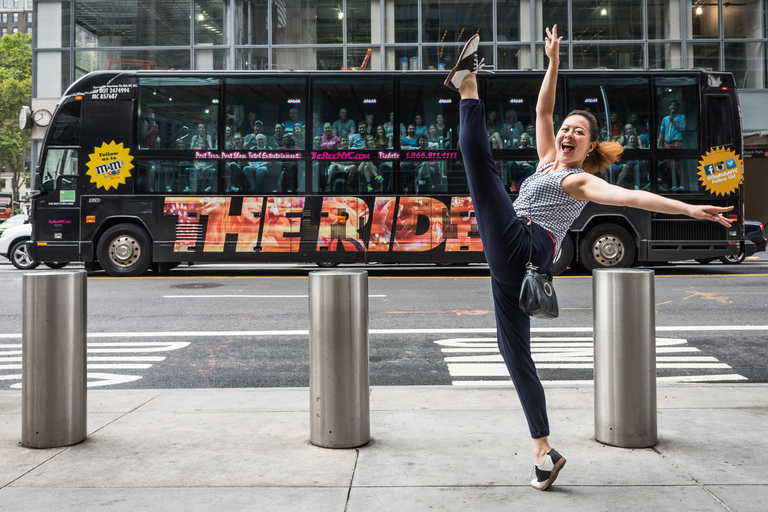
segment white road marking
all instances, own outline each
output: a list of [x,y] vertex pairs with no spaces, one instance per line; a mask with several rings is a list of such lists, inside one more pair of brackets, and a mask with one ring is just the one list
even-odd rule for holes
[[[453,385],[460,386],[512,385],[508,370],[498,349],[496,338],[478,338],[455,338],[436,340],[435,344],[439,345],[452,380]],[[705,373],[700,375],[663,375],[669,371],[682,370],[702,370],[706,372],[714,372],[731,369],[730,365],[720,362],[716,357],[700,355],[699,348],[688,346],[685,338],[656,338],[656,369],[663,374],[656,378],[660,382],[707,382],[748,380],[743,376],[736,374]],[[538,370],[567,370],[579,372],[592,371],[594,367],[593,344],[591,337],[531,337],[531,354]],[[544,383],[591,383],[593,380],[577,380],[561,381],[543,379]],[[474,377],[484,380],[469,380]],[[501,377],[505,380],[492,379]]]
[[[167,356],[155,355],[141,355],[147,353],[153,353],[173,351],[187,347],[192,342],[168,341],[159,342],[155,341],[145,342],[138,341],[134,342],[95,342],[87,343],[87,387],[102,387],[123,384],[139,380],[143,376],[118,373],[106,373],[102,371],[128,370],[132,372],[149,369],[155,364],[165,360]],[[21,344],[0,344],[0,372],[8,371],[18,371],[22,369]],[[10,381],[10,389],[20,389],[22,376],[18,373],[4,375],[0,373],[0,381]]]

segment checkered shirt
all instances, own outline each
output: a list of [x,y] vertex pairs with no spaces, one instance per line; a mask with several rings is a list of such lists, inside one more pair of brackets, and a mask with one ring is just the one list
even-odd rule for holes
[[514,203],[514,208],[520,218],[530,217],[532,221],[551,233],[555,237],[557,250],[571,225],[580,214],[588,201],[579,201],[567,195],[562,189],[561,181],[570,174],[586,172],[582,169],[567,169],[545,173],[541,171],[553,166],[556,162],[552,162],[543,165],[532,175],[527,178],[521,185],[518,198]]

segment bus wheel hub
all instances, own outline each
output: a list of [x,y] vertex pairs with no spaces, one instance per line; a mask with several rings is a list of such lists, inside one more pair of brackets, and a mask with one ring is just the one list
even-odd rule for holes
[[118,264],[127,265],[136,260],[140,254],[140,249],[137,242],[133,238],[125,236],[115,238],[112,242],[110,253],[113,261]]
[[593,251],[595,259],[605,266],[611,266],[616,264],[622,259],[624,252],[624,248],[621,240],[611,235],[604,235],[597,239],[594,244],[594,249]]

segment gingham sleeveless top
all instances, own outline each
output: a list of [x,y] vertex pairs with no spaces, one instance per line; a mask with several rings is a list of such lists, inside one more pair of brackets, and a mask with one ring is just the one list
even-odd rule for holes
[[520,218],[530,217],[532,221],[551,233],[554,237],[556,242],[555,252],[557,251],[568,230],[588,202],[576,200],[565,193],[562,188],[561,182],[567,175],[586,172],[582,169],[565,169],[546,173],[542,171],[554,166],[556,162],[550,162],[539,167],[537,171],[523,182],[520,188],[519,195],[514,204],[514,208]]

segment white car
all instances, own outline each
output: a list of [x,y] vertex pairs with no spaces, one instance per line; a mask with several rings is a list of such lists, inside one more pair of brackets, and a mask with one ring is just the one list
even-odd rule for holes
[[[32,224],[22,224],[6,229],[0,236],[0,256],[7,257],[17,269],[24,270],[30,270],[36,268],[40,263],[32,258],[26,249],[25,242],[31,239],[32,231]],[[62,262],[44,262],[48,267],[56,269],[64,267],[68,263]]]

